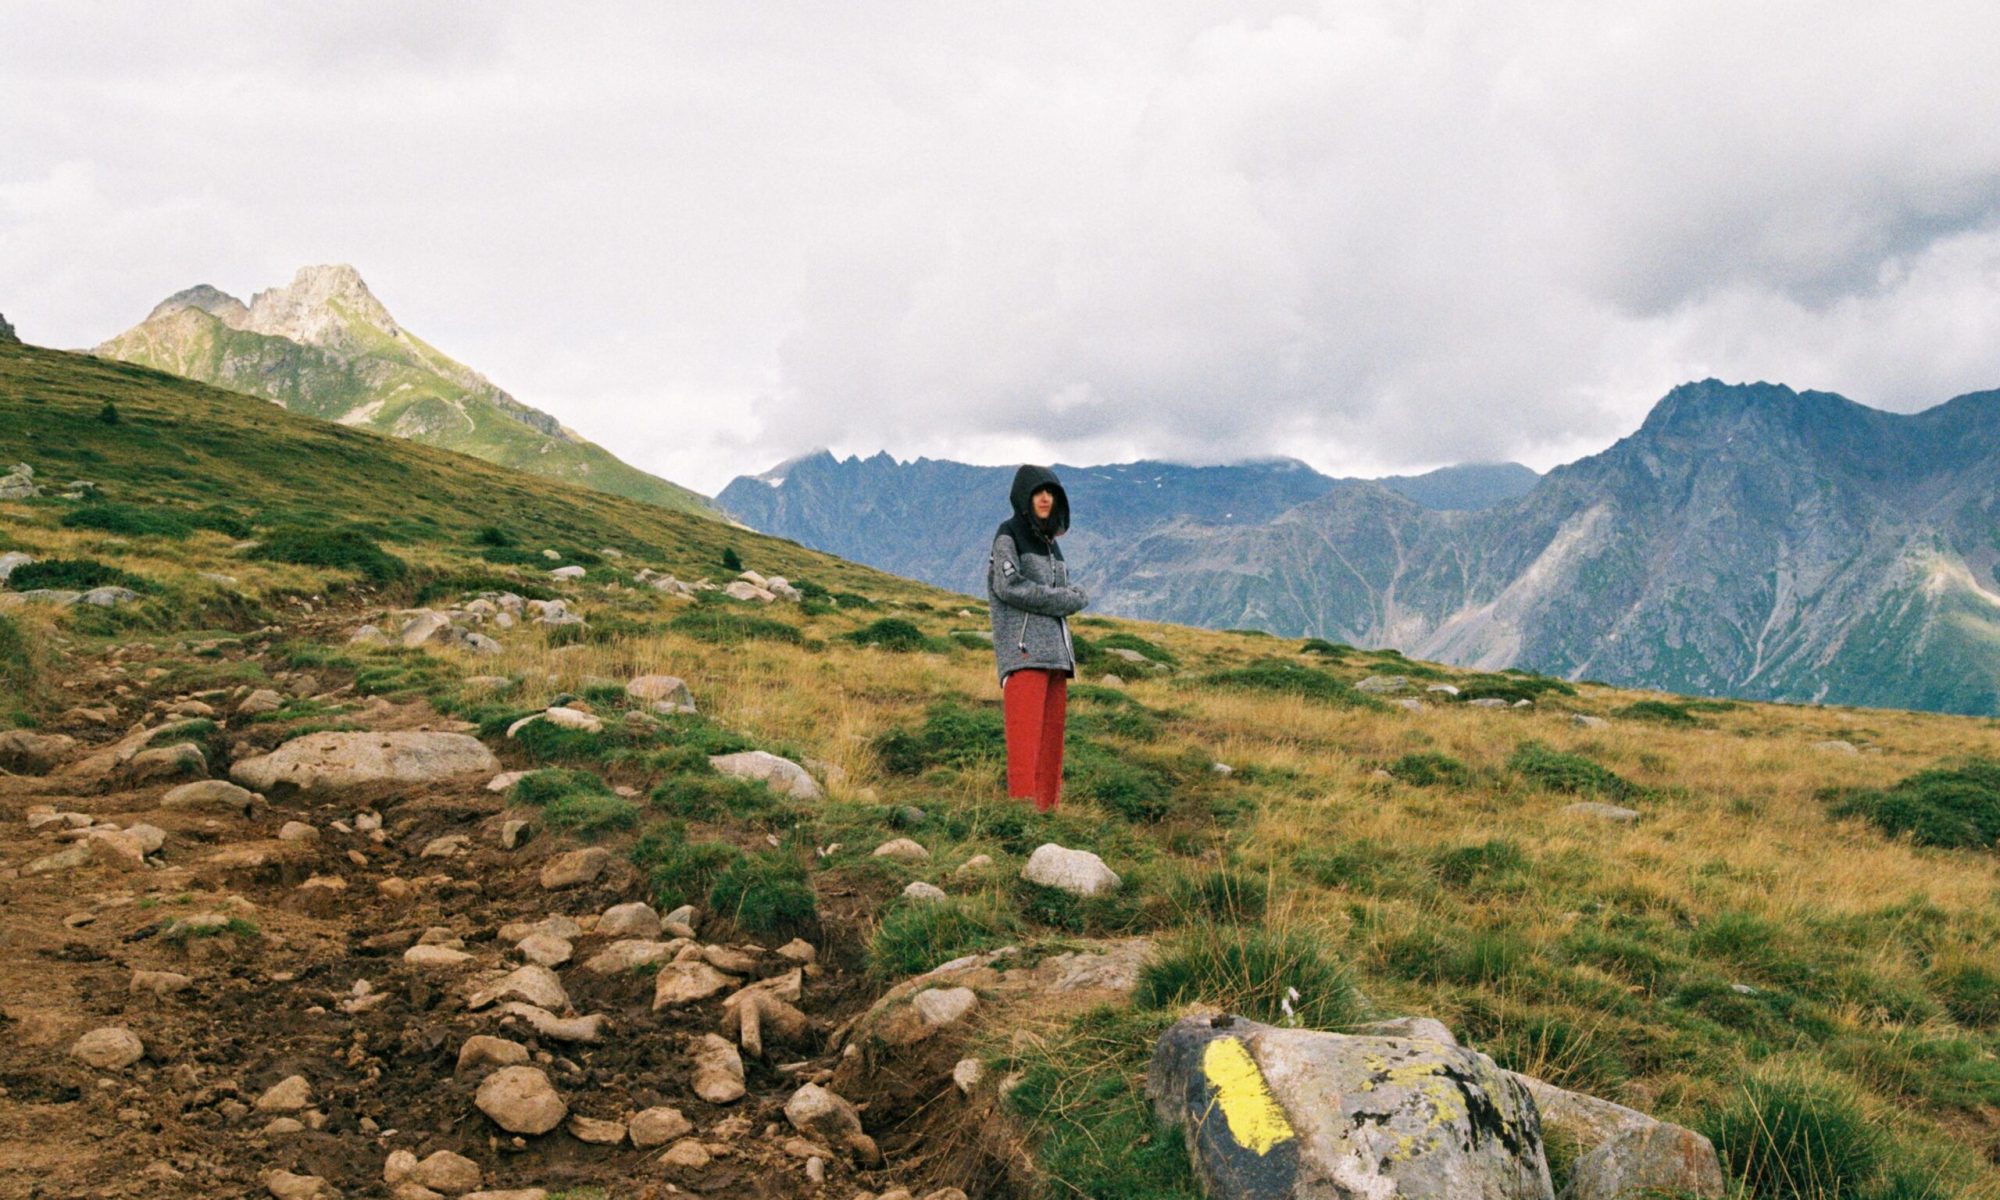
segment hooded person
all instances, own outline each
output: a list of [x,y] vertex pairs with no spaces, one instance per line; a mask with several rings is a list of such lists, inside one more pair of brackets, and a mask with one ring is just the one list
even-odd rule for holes
[[1070,582],[1057,539],[1068,530],[1070,511],[1066,493],[1054,471],[1026,464],[1017,471],[1010,493],[1013,515],[996,529],[989,564],[988,586],[995,653],[1003,694],[1010,797],[1032,798],[1041,812],[1054,810],[1060,794],[1068,680],[1075,675],[1075,654],[1066,618],[1087,606],[1088,597]]

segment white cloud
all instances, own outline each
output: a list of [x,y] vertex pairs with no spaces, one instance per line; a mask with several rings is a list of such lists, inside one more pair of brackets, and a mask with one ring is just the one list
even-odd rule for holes
[[352,260],[406,325],[637,463],[707,490],[810,446],[995,460],[1299,455],[1330,471],[1406,469],[1466,458],[1516,457],[1545,466],[1626,433],[1665,389],[1688,377],[1770,378],[1906,410],[2000,381],[2000,84],[1985,56],[2000,40],[2000,9],[1969,3],[1385,3],[934,6],[401,6],[23,6],[0,12],[0,110],[36,114],[0,144],[0,306],[32,341],[89,345],[131,324],[164,294],[202,280],[242,293],[283,281],[302,262]]

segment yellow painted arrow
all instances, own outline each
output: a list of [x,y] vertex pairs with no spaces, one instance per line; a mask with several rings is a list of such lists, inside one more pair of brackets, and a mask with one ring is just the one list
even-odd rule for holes
[[1210,1041],[1203,1050],[1202,1070],[1213,1090],[1215,1106],[1220,1107],[1234,1143],[1260,1156],[1296,1136],[1285,1115],[1270,1091],[1260,1071],[1244,1045],[1236,1038],[1224,1037]]

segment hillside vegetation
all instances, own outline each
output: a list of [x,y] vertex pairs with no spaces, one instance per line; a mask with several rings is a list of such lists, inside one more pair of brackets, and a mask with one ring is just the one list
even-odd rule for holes
[[[1005,1194],[1153,1197],[1194,1194],[1178,1137],[1155,1128],[1139,1091],[1154,1036],[1190,1005],[1333,1028],[1373,1016],[1430,1015],[1503,1065],[1708,1132],[1746,1196],[2000,1197],[1999,721],[1894,711],[1704,702],[1509,672],[1485,675],[1336,644],[1084,617],[1063,809],[1046,819],[1003,797],[999,711],[981,604],[718,523],[520,475],[444,451],[297,417],[240,395],[89,357],[0,346],[0,466],[26,461],[46,484],[94,480],[97,499],[0,501],[0,551],[31,554],[48,579],[123,579],[139,598],[113,608],[0,607],[0,723],[82,733],[72,706],[111,702],[122,715],[310,673],[316,690],[268,716],[182,732],[224,761],[313,730],[461,721],[528,777],[509,797],[452,796],[461,822],[520,816],[539,827],[535,854],[590,844],[611,848],[661,910],[690,902],[734,935],[772,946],[799,934],[822,947],[833,1021],[948,958],[1015,944],[1029,960],[1113,938],[1148,938],[1148,963],[1130,1005],[1016,1012],[979,1021],[963,1051],[1014,1082],[1000,1106],[1033,1169],[995,1167],[990,1132],[972,1128],[954,1092],[858,1097],[887,1164],[839,1175],[843,1194],[985,1178]],[[425,1059],[424,1021],[451,1016],[436,993],[400,985],[379,1030],[285,1045],[217,1047],[203,1068],[268,1083],[293,1068],[422,1110],[406,1127],[477,1158],[514,1187],[551,1179],[577,1198],[676,1177],[649,1158],[548,1138],[500,1153],[447,1084],[397,1083],[399,1066]],[[97,1163],[142,1167],[176,1137],[222,1165],[182,1167],[192,1181],[273,1164],[379,1180],[382,1146],[343,1109],[303,1143],[247,1139],[186,1118],[166,1058],[153,1116],[126,1122],[69,1094],[59,1051],[84,1025],[36,1040],[0,1104],[4,1132],[86,1179],[53,1140],[88,1105]],[[136,906],[218,906],[228,890],[184,872],[165,888],[128,874],[121,909],[101,884],[46,898],[43,876],[0,883],[41,965],[0,991],[47,989],[79,956],[166,952],[117,942]],[[257,927],[222,940],[238,975],[262,980],[312,937],[336,948],[313,970],[337,997],[386,918],[366,899],[304,912],[287,899],[300,880],[263,876]],[[364,621],[394,632],[396,610],[500,590],[565,600],[588,625],[505,630],[498,653],[348,644]],[[1084,901],[1021,881],[1019,865],[1043,841],[1095,851],[1125,879],[1115,895]],[[725,582],[724,552],[803,591],[803,603],[765,605],[652,590],[640,568]],[[712,773],[707,755],[762,748],[812,765],[827,794],[809,801]],[[628,720],[625,681],[652,672],[685,678],[700,714]],[[530,899],[498,884],[431,911],[473,928],[519,918]],[[615,1069],[574,1052],[600,1090],[664,1071],[626,1025]],[[561,699],[600,715],[598,733],[512,723]],[[385,815],[423,814],[401,845],[451,829],[421,795],[385,799]],[[126,1000],[119,989],[78,1004],[167,1028],[173,1016]],[[811,1195],[797,1162],[772,1151],[770,1194]],[[312,871],[361,875],[330,841]],[[928,851],[916,862],[872,853],[899,836]],[[901,895],[912,880],[938,884],[947,899],[919,904]],[[100,913],[87,929],[60,924],[77,907]],[[11,822],[30,796],[0,789]],[[688,1102],[699,1126],[728,1116]],[[752,1088],[780,1086],[760,1063]]]

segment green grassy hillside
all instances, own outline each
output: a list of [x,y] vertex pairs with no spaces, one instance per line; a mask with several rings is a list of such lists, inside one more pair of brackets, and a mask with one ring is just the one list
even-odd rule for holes
[[[261,685],[264,667],[229,648],[253,642],[324,689],[324,705],[297,704],[250,728],[263,747],[299,731],[364,720],[375,698],[468,721],[515,766],[549,769],[511,799],[558,839],[601,842],[644,872],[657,902],[701,904],[741,935],[774,944],[810,928],[855,1002],[964,952],[1014,943],[1034,956],[1117,935],[1152,939],[1152,959],[1129,1006],[988,1025],[961,1052],[1020,1076],[1004,1107],[1037,1162],[1036,1183],[1006,1186],[1051,1196],[1190,1197],[1195,1189],[1177,1142],[1153,1126],[1139,1091],[1153,1036],[1198,1003],[1281,1020],[1288,987],[1301,1023],[1335,1028],[1371,1014],[1433,1016],[1503,1065],[1697,1127],[1712,1136],[1745,1197],[2000,1197],[2000,721],[1894,711],[1698,701],[1531,676],[1472,672],[1324,642],[1082,617],[1063,810],[1046,819],[1005,798],[993,663],[972,601],[699,518],[533,478],[445,451],[306,419],[240,395],[91,357],[0,346],[0,466],[27,461],[49,485],[94,479],[103,499],[0,502],[0,547],[142,590],[140,601],[111,611],[0,607],[0,677],[22,682],[0,720],[60,727],[85,678],[130,680],[161,705],[201,688]],[[347,645],[346,631],[414,602],[502,584],[562,596],[590,622],[585,630],[510,628],[497,655]],[[770,606],[669,596],[635,584],[640,566],[721,580],[724,551],[806,587],[806,603]],[[1126,881],[1115,895],[1085,902],[1020,880],[1025,855],[1044,840],[1097,851]],[[709,772],[706,754],[753,747],[814,763],[829,796],[802,802]],[[947,1082],[921,1104],[884,1095],[867,1119],[892,1159],[914,1163],[955,1102]],[[660,670],[688,680],[700,717],[627,720],[623,679]],[[561,696],[607,717],[599,734],[538,725],[511,742],[500,731]],[[1368,676],[1402,676],[1410,710],[1354,686]],[[870,853],[894,836],[919,840],[930,857],[914,864]],[[1584,801],[1629,807],[1630,824],[1572,809]],[[902,900],[914,879],[945,888],[944,902]],[[557,561],[586,566],[582,581],[549,580]],[[1575,1148],[1551,1147],[1559,1184]]]

